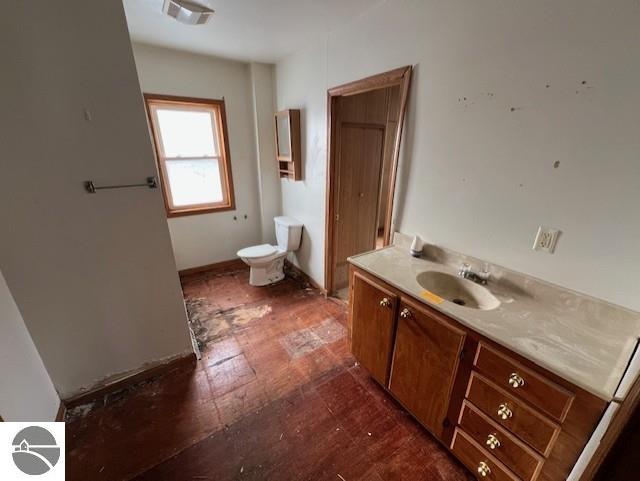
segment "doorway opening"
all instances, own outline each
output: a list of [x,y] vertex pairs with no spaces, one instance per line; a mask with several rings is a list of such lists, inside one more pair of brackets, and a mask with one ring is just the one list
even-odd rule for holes
[[347,257],[386,246],[390,243],[396,173],[412,68],[407,66],[333,88],[328,91],[328,150],[325,260],[325,288],[329,296],[335,294],[344,298],[348,284],[348,268]]

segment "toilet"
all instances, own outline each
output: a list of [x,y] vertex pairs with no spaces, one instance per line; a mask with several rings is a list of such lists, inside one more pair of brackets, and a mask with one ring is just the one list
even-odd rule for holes
[[276,237],[278,245],[263,244],[244,248],[238,251],[237,254],[246,264],[250,266],[250,275],[249,284],[255,286],[262,286],[271,284],[284,279],[284,261],[288,252],[297,250],[300,244],[303,225],[298,221],[290,217],[280,216],[274,218]]

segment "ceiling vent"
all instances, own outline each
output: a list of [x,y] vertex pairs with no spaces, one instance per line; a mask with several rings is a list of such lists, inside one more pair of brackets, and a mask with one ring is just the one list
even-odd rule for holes
[[164,0],[163,9],[164,13],[182,23],[190,25],[199,25],[208,22],[214,12],[214,10],[199,4],[185,0]]

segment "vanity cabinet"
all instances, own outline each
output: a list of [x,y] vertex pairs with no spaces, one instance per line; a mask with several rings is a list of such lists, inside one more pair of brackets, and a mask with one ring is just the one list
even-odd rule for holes
[[350,339],[352,352],[364,368],[479,479],[518,481],[565,481],[605,410],[608,403],[478,333],[422,302],[389,285],[382,279],[351,265],[350,276]]
[[439,439],[443,438],[444,421],[446,417],[452,390],[465,338],[465,332],[449,323],[446,319],[415,303],[403,298],[400,303],[390,377],[388,388],[405,408],[412,412],[417,419]]

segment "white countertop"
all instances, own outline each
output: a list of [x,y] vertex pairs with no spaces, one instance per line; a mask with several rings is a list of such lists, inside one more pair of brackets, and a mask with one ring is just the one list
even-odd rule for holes
[[[385,248],[351,257],[349,263],[378,277],[412,297],[457,320],[464,325],[485,336],[582,388],[607,401],[611,401],[625,371],[640,335],[640,313],[636,312],[584,295],[496,266],[491,266],[492,275],[487,287],[502,303],[493,310],[479,310],[460,306],[446,300],[439,304],[431,304],[419,295],[425,290],[416,281],[416,274],[429,270],[457,274],[451,262],[443,263],[437,261],[411,257],[406,246],[390,246]],[[473,259],[459,254],[455,261]],[[446,251],[439,248],[439,255]]]

